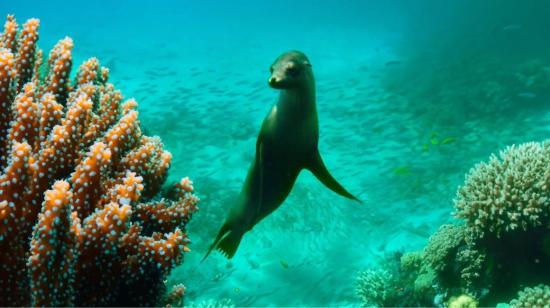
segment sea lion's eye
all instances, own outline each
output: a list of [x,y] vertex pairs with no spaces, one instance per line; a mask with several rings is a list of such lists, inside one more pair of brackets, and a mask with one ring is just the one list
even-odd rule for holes
[[273,73],[274,70],[273,67],[270,67],[269,71],[270,69],[270,73]]
[[286,71],[290,76],[295,77],[299,74],[300,71],[298,67],[296,66],[290,66],[286,68]]

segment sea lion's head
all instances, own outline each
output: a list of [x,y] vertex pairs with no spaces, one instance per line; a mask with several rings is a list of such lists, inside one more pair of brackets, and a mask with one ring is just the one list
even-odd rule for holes
[[288,89],[295,88],[313,81],[313,76],[310,62],[305,54],[299,51],[290,51],[284,53],[276,59],[270,68],[271,75],[268,82],[271,87],[277,89]]

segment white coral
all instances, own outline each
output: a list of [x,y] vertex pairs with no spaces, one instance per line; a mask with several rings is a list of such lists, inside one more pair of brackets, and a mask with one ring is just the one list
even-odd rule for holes
[[362,301],[362,307],[382,307],[387,306],[386,302],[391,292],[392,286],[392,276],[388,271],[379,269],[378,270],[369,269],[358,274],[356,293]]
[[493,233],[500,237],[502,233],[518,229],[523,230],[548,224],[548,219],[550,215],[550,142],[546,141],[542,143],[531,142],[517,146],[511,146],[500,152],[500,156],[492,155],[488,163],[481,163],[472,168],[466,178],[465,185],[459,188],[455,202],[456,216],[466,220],[470,228],[482,234]]

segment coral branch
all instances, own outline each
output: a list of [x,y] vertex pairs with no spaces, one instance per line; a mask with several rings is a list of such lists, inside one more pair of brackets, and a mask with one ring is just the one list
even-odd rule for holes
[[38,119],[38,104],[33,100],[36,94],[34,84],[29,83],[24,86],[24,92],[20,93],[16,98],[14,104],[13,112],[15,116],[15,120],[12,124],[8,135],[8,139],[20,142],[24,142],[25,141],[32,145],[38,136],[38,128],[39,124]]
[[6,48],[12,52],[16,52],[17,47],[16,34],[17,36],[18,25],[13,15],[8,15],[4,27],[4,31],[1,36],[0,45],[1,48]]
[[[15,60],[11,51],[0,47],[0,136],[6,136],[12,118],[11,111],[11,106],[13,97],[13,93],[11,88],[12,80],[16,76],[15,65]],[[5,151],[8,146],[6,139],[0,137],[0,168],[3,167],[6,161],[6,155]]]
[[55,101],[55,97],[51,93],[47,93],[42,96],[40,104],[41,108],[40,114],[40,118],[39,139],[40,143],[44,142],[49,135],[53,127],[60,124],[63,113],[63,106],[59,104]]
[[73,204],[76,210],[82,217],[86,217],[93,212],[94,206],[97,202],[101,193],[101,177],[104,173],[111,157],[111,153],[101,141],[92,146],[90,151],[85,160],[80,163],[76,168],[75,172],[71,176],[71,183],[73,183],[73,189],[75,192],[73,198]]
[[98,75],[99,63],[98,59],[94,57],[95,58],[91,58],[86,61],[80,66],[79,71],[77,74],[77,81],[76,79],[77,84],[82,85],[88,83],[93,83],[97,81]]
[[[95,58],[84,61],[73,83],[68,80],[72,64],[73,41],[67,37],[55,45],[47,62],[48,73],[42,77],[42,52],[36,46],[39,21],[35,18],[28,21],[18,35],[16,19],[9,15],[0,42],[0,223],[0,306],[89,306],[158,305],[164,298],[165,286],[163,282],[174,266],[181,263],[189,241],[184,230],[193,213],[197,210],[198,198],[193,195],[191,182],[185,178],[176,188],[176,195],[171,201],[158,196],[170,165],[171,154],[165,151],[159,138],[141,135],[136,101],[131,98],[122,104],[122,94],[107,82],[109,73]],[[183,288],[173,295],[180,298]]]
[[58,42],[52,51],[51,51],[48,63],[49,65],[49,74],[47,78],[45,92],[50,92],[55,95],[58,102],[64,102],[69,91],[69,84],[68,80],[72,64],[72,56],[73,40],[67,37],[66,38]]
[[[74,299],[74,281],[75,277],[74,266],[77,257],[75,253],[79,251],[76,249],[77,241],[76,235],[71,230],[72,225],[71,216],[71,193],[69,189],[69,182],[59,181],[53,184],[52,190],[46,191],[42,208],[38,221],[34,228],[30,256],[28,263],[31,278],[32,306],[72,306]],[[53,267],[56,271],[50,271]]]
[[19,37],[18,51],[16,63],[18,82],[18,91],[22,88],[24,84],[32,79],[36,53],[35,46],[38,39],[38,35],[39,19],[29,19],[24,25]]

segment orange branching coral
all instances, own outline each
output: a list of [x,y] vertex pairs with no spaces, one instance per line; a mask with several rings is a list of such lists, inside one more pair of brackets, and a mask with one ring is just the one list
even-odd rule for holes
[[39,19],[30,19],[24,24],[23,29],[20,34],[18,48],[16,64],[18,81],[18,90],[26,83],[31,80],[33,73],[35,60],[36,50],[35,46],[38,39],[38,35]]
[[72,196],[69,183],[65,181],[58,181],[53,185],[52,189],[45,192],[42,210],[38,217],[38,221],[34,228],[28,265],[31,277],[31,288],[33,295],[33,306],[63,306],[72,305],[74,301],[74,264],[77,257],[78,250],[74,249],[78,244],[75,232],[71,232],[72,225],[71,216],[71,204]]
[[164,233],[174,229],[182,221],[187,221],[190,216],[189,214],[194,212],[197,210],[196,205],[198,201],[197,197],[189,193],[193,191],[192,182],[187,178],[183,178],[174,188],[175,197],[178,202],[167,202],[163,200],[158,202],[139,204],[136,208],[136,213],[139,218],[146,223],[145,225],[153,231],[162,232]]
[[[13,55],[9,49],[0,48],[0,136],[6,136],[10,121],[11,121],[11,106],[13,97],[13,91],[10,90],[14,78],[16,74],[15,67],[15,60]],[[7,143],[5,138],[0,138],[0,168],[4,165],[5,151]]]
[[53,127],[59,123],[63,114],[63,106],[59,104],[55,101],[55,97],[50,93],[46,93],[42,96],[40,104],[41,108],[39,116],[40,117],[39,128],[39,142],[41,143],[45,141],[49,135]]
[[197,208],[198,198],[193,195],[192,182],[186,178],[174,186],[170,199],[157,197],[171,162],[171,154],[164,151],[160,138],[143,136],[140,129],[136,102],[132,99],[122,102],[122,95],[108,81],[108,72],[95,58],[85,61],[77,73],[74,81],[69,81],[73,44],[70,38],[63,39],[54,47],[47,62],[46,76],[40,76],[41,54],[36,45],[39,21],[31,18],[17,34],[18,25],[13,17],[9,15],[0,40],[0,222],[0,306],[77,306],[156,305],[162,300],[165,289],[163,281],[173,267],[181,262],[189,241],[183,229]]
[[96,82],[99,75],[98,72],[99,67],[99,63],[98,59],[94,57],[89,59],[81,65],[80,70],[78,73],[77,80],[76,80],[79,85]]
[[55,45],[50,54],[48,63],[49,65],[49,73],[46,82],[45,92],[50,92],[55,95],[58,101],[65,101],[69,88],[69,84],[68,80],[72,65],[72,55],[73,43],[72,38],[66,37]]
[[136,172],[140,174],[144,174],[143,170],[150,170],[146,174],[144,180],[146,188],[143,195],[150,196],[159,189],[159,184],[163,182],[166,172],[169,167],[171,159],[171,154],[162,150],[162,143],[158,137],[143,137],[141,140],[141,144],[132,151],[121,161],[121,165],[126,169]]
[[24,86],[24,91],[19,94],[14,101],[12,113],[17,120],[12,124],[8,134],[8,140],[14,140],[20,142],[26,141],[32,145],[35,141],[37,137],[37,130],[33,129],[38,126],[38,104],[33,100],[36,94],[34,84],[29,83]]
[[73,198],[73,205],[76,211],[83,216],[87,216],[93,212],[95,204],[101,192],[101,175],[105,173],[105,169],[108,165],[111,158],[111,153],[102,142],[97,142],[92,147],[89,154],[76,168],[75,172],[72,173],[71,180],[75,192]]
[[8,15],[6,22],[4,26],[4,31],[1,36],[0,43],[0,47],[8,49],[12,52],[16,52],[17,43],[16,38],[18,27],[18,25],[13,15]]

